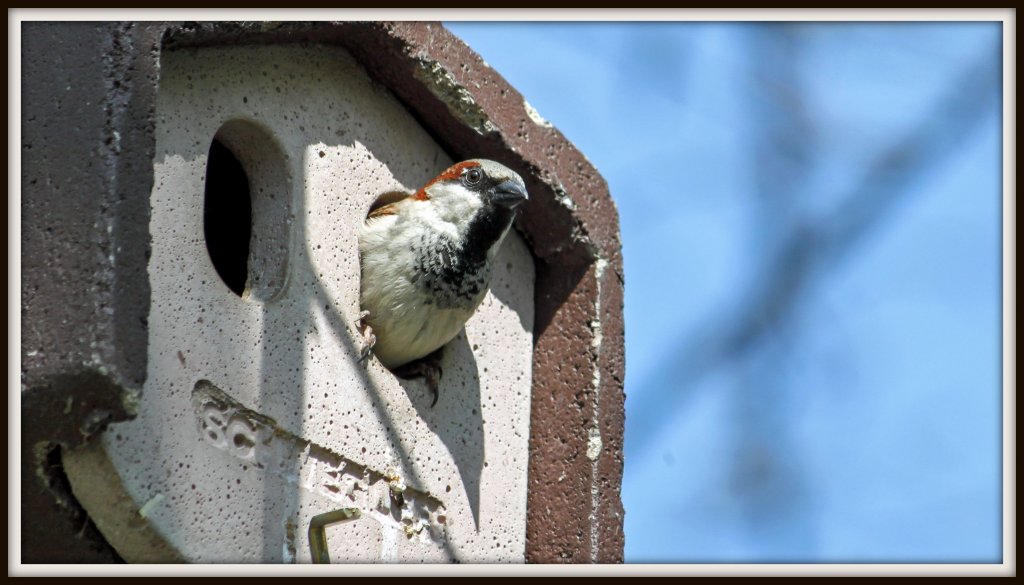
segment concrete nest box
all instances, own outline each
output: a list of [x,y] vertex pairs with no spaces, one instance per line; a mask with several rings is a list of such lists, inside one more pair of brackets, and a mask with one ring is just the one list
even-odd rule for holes
[[[622,561],[623,287],[617,216],[604,182],[589,162],[482,60],[437,23],[158,24],[33,23],[23,26],[23,95],[28,98],[64,92],[69,101],[24,99],[23,230],[23,561],[32,562],[33,538],[63,539],[76,559],[157,562],[611,562]],[[455,161],[483,157],[503,163],[524,177],[530,197],[500,249],[489,294],[464,329],[445,349],[437,406],[423,381],[400,379],[374,359],[360,363],[358,231],[371,206],[382,194],[414,190]],[[75,515],[95,524],[96,531],[72,531]],[[53,164],[69,150],[81,158],[66,168]],[[75,132],[58,136],[73,116]]]

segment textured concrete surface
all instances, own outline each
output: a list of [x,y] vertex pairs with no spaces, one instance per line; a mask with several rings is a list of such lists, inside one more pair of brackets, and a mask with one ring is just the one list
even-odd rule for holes
[[[417,23],[345,24],[339,36],[350,40],[352,51],[373,77],[391,89],[457,159],[472,153],[500,160],[524,176],[531,198],[515,223],[526,239],[537,264],[536,309],[527,530],[527,561],[532,562],[622,562],[624,512],[620,496],[624,418],[624,375],[623,272],[617,213],[604,180],[584,156],[555,128],[538,117],[523,97],[474,53],[441,26]],[[320,30],[315,34],[329,36],[332,31]]]
[[[308,528],[312,517],[346,506],[360,509],[363,518],[328,532],[331,560],[512,562],[524,559],[534,270],[529,252],[516,235],[510,236],[499,256],[493,291],[446,355],[440,400],[435,408],[422,381],[400,382],[378,363],[356,364],[359,266],[355,236],[373,201],[382,193],[415,189],[452,162],[397,102],[374,85],[344,49],[330,47],[258,46],[165,51],[157,107],[155,182],[152,199],[149,340],[150,366],[136,420],[111,426],[103,441],[125,491],[139,509],[156,501],[146,515],[152,526],[186,560],[198,562],[309,562]],[[216,136],[236,154],[247,171],[254,209],[249,288],[241,298],[228,289],[212,267],[203,236],[204,179],[210,142]],[[128,538],[118,542],[110,541],[127,560],[144,560],[148,540]],[[67,467],[76,492],[114,490],[103,485],[81,486],[72,464]]]
[[[131,416],[131,394],[145,376],[147,325],[149,294],[145,260],[149,252],[148,220],[156,121],[153,117],[159,57],[169,48],[310,42],[346,47],[386,95],[396,98],[451,158],[493,157],[521,173],[532,196],[516,223],[534,262],[536,276],[525,555],[528,562],[621,562],[623,513],[619,492],[622,472],[623,390],[622,262],[616,213],[605,183],[591,164],[555,129],[541,119],[520,94],[440,25],[427,23],[149,23],[142,25],[63,23],[25,26],[23,67],[23,323],[28,323],[22,340],[23,420],[28,420],[22,445],[39,445],[40,456],[23,447],[22,513],[33,521],[22,525],[23,551],[54,551],[67,560],[110,561],[117,556],[96,534],[62,479],[57,445],[76,446],[109,421]],[[194,385],[191,401],[227,411],[254,412],[258,405],[211,400]],[[111,356],[102,369],[80,356],[90,356],[94,342]],[[354,525],[328,528],[328,538],[345,538],[344,529],[365,530]],[[164,500],[149,498],[142,507],[157,514]],[[106,367],[112,362],[135,365],[115,371]],[[41,357],[38,350],[53,346],[58,351]],[[113,270],[102,261],[114,250]],[[266,427],[249,425],[249,434]],[[96,226],[96,218],[115,218]]]
[[[156,76],[152,50],[158,38],[124,25],[88,23],[25,23],[22,27],[21,220],[21,477],[23,562],[109,562],[118,560],[74,501],[61,468],[60,450],[79,445],[109,421],[131,417],[133,396],[141,387],[146,372],[145,325],[149,307],[149,285],[147,276],[149,192],[152,184],[152,137],[145,131],[152,106]],[[134,48],[125,52],[122,42]]]

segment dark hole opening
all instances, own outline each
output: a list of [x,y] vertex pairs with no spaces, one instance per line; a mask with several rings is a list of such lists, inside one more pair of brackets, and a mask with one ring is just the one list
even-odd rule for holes
[[252,210],[248,178],[241,164],[231,151],[215,138],[211,145],[208,157],[204,199],[204,235],[209,255],[219,276],[234,293],[241,296],[245,289],[248,272],[248,261],[252,219]]
[[[53,511],[42,515],[42,519],[61,523],[42,528],[33,527],[30,532],[29,540],[43,544],[73,540],[80,541],[83,546],[68,550],[47,546],[29,547],[22,551],[22,563],[126,563],[101,533],[74,494],[62,460],[62,447],[52,446],[46,453],[42,469],[44,482],[49,493],[40,492],[32,497],[30,506],[45,501],[50,506],[59,505]],[[54,530],[59,533],[48,537],[34,536],[47,530]],[[62,517],[68,522],[60,522]]]

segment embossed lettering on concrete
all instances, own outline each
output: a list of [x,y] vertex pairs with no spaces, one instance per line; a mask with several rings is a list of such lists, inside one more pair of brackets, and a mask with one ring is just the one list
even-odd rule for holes
[[[392,94],[381,90],[347,52],[334,46],[254,45],[164,51],[156,107],[154,181],[151,203],[150,302],[147,376],[135,420],[109,426],[100,445],[117,477],[131,514],[121,525],[144,522],[185,562],[243,563],[312,562],[307,530],[314,518],[347,507],[361,510],[351,521],[325,526],[331,562],[521,562],[525,559],[527,475],[532,368],[535,270],[530,252],[519,234],[510,232],[497,256],[491,290],[475,315],[445,350],[440,396],[435,408],[423,382],[399,380],[375,359],[358,363],[359,263],[356,236],[372,202],[382,193],[414,190],[453,161]],[[274,268],[262,293],[239,296],[217,275],[204,240],[205,179],[211,142],[219,134],[245,169],[254,203],[252,230],[275,230],[271,239],[250,248],[249,273]],[[132,552],[132,534],[113,530],[104,535],[127,560],[149,558]],[[147,506],[144,520],[133,512]],[[262,159],[245,149],[261,149]]]
[[279,427],[273,419],[246,408],[208,381],[200,380],[193,389],[192,402],[196,414],[199,433],[207,444],[284,479],[287,483],[318,494],[342,507],[358,508],[362,514],[405,533],[407,537],[428,538],[439,544],[444,537],[445,510],[442,503],[433,496],[407,486],[397,473],[376,471],[296,436]]

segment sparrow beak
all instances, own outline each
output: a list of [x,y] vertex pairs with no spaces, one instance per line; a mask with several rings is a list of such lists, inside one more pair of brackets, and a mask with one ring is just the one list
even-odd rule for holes
[[494,202],[507,208],[513,209],[524,201],[528,199],[527,193],[524,187],[518,182],[510,179],[495,186],[492,191],[491,195]]

